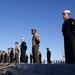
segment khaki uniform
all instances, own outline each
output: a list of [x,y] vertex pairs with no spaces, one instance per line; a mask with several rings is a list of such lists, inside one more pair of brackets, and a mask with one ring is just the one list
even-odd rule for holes
[[19,47],[15,47],[15,60],[17,64],[19,61]]
[[7,59],[8,63],[10,63],[10,50],[8,50]]
[[32,41],[32,49],[33,59],[33,63],[39,63],[39,57],[38,53],[39,49],[40,38],[38,34],[35,34],[35,37],[33,34]]

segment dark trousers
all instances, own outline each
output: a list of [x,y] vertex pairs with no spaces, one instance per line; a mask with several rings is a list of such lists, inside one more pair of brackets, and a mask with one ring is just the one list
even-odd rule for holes
[[39,63],[39,57],[38,53],[39,49],[39,45],[33,45],[32,48],[33,59],[33,63]]
[[51,55],[47,56],[47,63],[51,63],[50,56]]
[[4,63],[8,62],[7,61],[7,57],[4,57]]
[[25,57],[26,53],[26,51],[22,50],[21,53],[20,62],[26,63]]
[[32,63],[32,57],[30,57],[30,63]]
[[13,55],[11,55],[10,58],[10,63],[13,63]]
[[41,64],[42,63],[41,58],[40,56],[39,58],[39,63]]
[[25,63],[28,63],[28,57],[26,55],[25,59]]
[[1,55],[0,57],[0,64],[1,62]]
[[75,37],[71,38],[64,38],[64,42],[65,54],[65,60],[66,64],[74,64],[75,62]]

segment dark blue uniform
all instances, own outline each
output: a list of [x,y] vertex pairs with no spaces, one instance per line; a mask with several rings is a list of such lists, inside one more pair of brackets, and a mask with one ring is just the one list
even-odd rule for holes
[[21,45],[21,54],[20,61],[25,63],[26,62],[25,57],[26,52],[27,48],[27,46],[25,42],[22,42]]
[[51,63],[51,53],[48,47],[47,49],[47,63]]
[[75,62],[75,23],[74,25],[75,20],[71,18],[70,18],[66,20],[65,20],[62,27],[62,31],[64,38],[64,42],[65,56],[65,60],[67,64],[74,64]]

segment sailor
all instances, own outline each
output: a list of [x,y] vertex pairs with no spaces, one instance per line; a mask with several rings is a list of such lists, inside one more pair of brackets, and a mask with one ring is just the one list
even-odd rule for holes
[[14,54],[12,46],[10,49],[10,63],[13,63],[13,60]]
[[21,53],[21,59],[20,57],[21,62],[25,63],[25,56],[27,48],[27,45],[24,38],[22,38],[21,41],[22,42],[21,45],[21,51],[20,49]]
[[64,21],[63,25],[62,26],[62,32],[64,39],[64,44],[65,56],[65,60],[66,64],[74,64],[75,62],[75,20],[72,18],[70,18],[70,10],[64,10],[62,14]]
[[51,63],[51,53],[48,47],[47,49],[47,63]]

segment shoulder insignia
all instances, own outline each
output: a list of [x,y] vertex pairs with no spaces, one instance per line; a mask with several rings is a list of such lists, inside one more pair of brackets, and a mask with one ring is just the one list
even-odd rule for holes
[[74,21],[73,20],[72,25],[74,25]]

